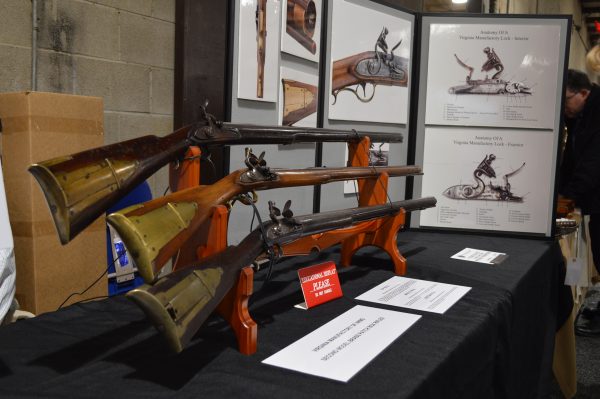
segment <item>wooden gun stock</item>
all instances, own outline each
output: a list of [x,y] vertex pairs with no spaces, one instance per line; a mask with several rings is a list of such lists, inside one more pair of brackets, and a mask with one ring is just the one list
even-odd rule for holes
[[317,111],[317,87],[306,83],[300,82],[294,80],[282,79],[283,87],[283,95],[284,109],[283,113],[282,124],[286,126],[291,126],[300,120],[303,119]]
[[[167,339],[169,346],[176,352],[181,352],[188,344],[207,318],[216,308],[225,295],[234,285],[241,269],[252,264],[264,252],[266,247],[277,248],[306,236],[322,233],[332,230],[347,228],[362,222],[397,214],[403,207],[405,200],[382,205],[370,206],[297,217],[285,217],[277,221],[271,212],[271,222],[265,222],[248,236],[237,246],[232,246],[198,263],[175,271],[160,279],[153,286],[145,285],[129,292],[127,296],[142,308],[158,329]],[[418,202],[435,204],[435,198],[426,198],[418,200],[410,200],[413,204]],[[288,213],[284,207],[284,215]]]
[[422,174],[422,169],[418,166],[398,166],[394,167],[360,167],[289,169],[270,169],[265,172],[258,170],[239,170],[234,172],[210,186],[199,186],[184,190],[115,212],[107,217],[107,221],[114,228],[121,238],[144,280],[149,283],[155,280],[158,272],[198,230],[203,223],[209,218],[212,212],[212,207],[225,204],[238,195],[256,190],[323,184],[336,181],[370,178],[375,178],[384,172],[391,176],[405,176]]
[[287,0],[287,13],[286,32],[306,49],[313,54],[316,54],[317,45],[313,39],[316,24],[317,12],[314,1],[310,0]]

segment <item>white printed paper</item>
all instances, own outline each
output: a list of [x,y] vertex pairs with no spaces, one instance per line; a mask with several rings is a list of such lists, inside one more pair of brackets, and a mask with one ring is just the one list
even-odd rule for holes
[[507,257],[505,253],[503,253],[481,250],[470,248],[465,248],[450,258],[455,259],[469,261],[488,264],[497,264]]
[[560,25],[444,24],[430,25],[430,38],[427,83],[426,110],[426,124],[475,126],[542,128],[551,129],[560,116],[556,106],[559,52],[560,48]]
[[549,234],[551,227],[551,216],[554,185],[553,161],[555,136],[552,131],[513,129],[465,128],[449,127],[429,127],[425,129],[422,187],[421,196],[434,196],[438,199],[437,206],[420,212],[420,225],[424,226]]
[[461,286],[395,276],[357,297],[356,299],[365,301],[417,310],[443,314],[472,288],[470,287]]
[[348,311],[263,361],[263,363],[330,379],[346,382],[416,322],[422,316],[363,306],[356,306]]

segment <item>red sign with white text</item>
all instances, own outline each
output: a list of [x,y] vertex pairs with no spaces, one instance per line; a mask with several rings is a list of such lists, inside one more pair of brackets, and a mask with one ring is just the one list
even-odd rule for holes
[[298,273],[307,309],[340,297],[343,295],[337,272],[335,263],[330,261],[322,264],[315,265],[300,269]]

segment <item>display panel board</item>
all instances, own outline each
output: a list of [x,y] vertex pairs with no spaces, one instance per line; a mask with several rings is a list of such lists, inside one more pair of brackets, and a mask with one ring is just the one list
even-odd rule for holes
[[[274,42],[267,42],[267,51],[273,48],[274,56],[270,69],[265,66],[265,85],[272,80],[274,86],[265,86],[265,96],[267,87],[273,88],[274,94],[270,102],[250,96],[238,96],[240,88],[248,85],[255,91],[256,79],[254,72],[244,71],[248,62],[256,63],[257,59],[254,51],[247,52],[244,48],[249,42],[255,51],[258,32],[254,17],[258,14],[249,15],[245,8],[259,11],[258,0],[235,0],[234,15],[231,35],[233,39],[231,65],[230,122],[273,126],[283,124],[286,105],[289,111],[305,110],[299,118],[295,112],[287,115],[296,119],[294,126],[316,126],[317,109],[311,109],[318,101],[318,96],[313,103],[308,97],[318,93],[319,62],[288,54],[294,51],[282,52],[286,48],[282,43],[287,34],[284,17],[289,7],[306,6],[307,8],[299,11],[313,10],[318,17],[322,12],[320,6],[313,9],[311,4],[318,5],[313,1],[286,2],[278,0],[267,0],[267,11],[273,9],[279,10],[270,20],[271,14],[267,14],[267,20],[278,21],[273,28],[268,25],[267,37]],[[291,145],[255,145],[249,146],[256,155],[265,152],[265,160],[270,168],[306,168],[315,166],[317,144],[311,143]],[[268,220],[268,201],[274,201],[280,208],[287,200],[292,199],[292,210],[296,215],[313,213],[314,204],[314,186],[306,186],[260,191],[256,206],[263,220]],[[239,243],[257,223],[252,207],[236,203],[229,216],[228,242],[233,245]],[[231,146],[229,152],[229,171],[245,168],[245,146]],[[298,94],[287,98],[288,102],[285,104],[284,81]],[[313,39],[317,43],[320,33],[315,25]],[[243,79],[252,80],[251,86]]]
[[515,233],[540,236],[552,236],[556,169],[562,110],[563,78],[565,74],[570,16],[472,16],[456,17],[427,15],[422,18],[418,114],[415,139],[415,162],[423,164],[424,175],[415,180],[413,197],[434,195],[438,200],[437,208],[423,211],[411,219],[411,227],[460,229],[489,232]]
[[[403,134],[404,142],[389,144],[381,147],[379,142],[370,149],[373,153],[385,154],[387,165],[407,165],[410,119],[409,115],[412,84],[411,72],[414,49],[414,33],[415,15],[405,10],[373,1],[345,0],[328,0],[326,40],[322,85],[324,112],[323,127]],[[373,72],[388,73],[389,79],[383,82],[374,78],[364,80],[365,92],[360,84],[348,85],[346,90],[335,92],[334,73],[336,62],[361,54],[367,69]],[[340,182],[321,186],[320,207],[322,211],[358,206],[354,182]],[[335,167],[347,165],[347,145],[339,143],[323,143],[323,166]],[[389,180],[388,193],[391,201],[405,199],[406,178],[396,177]],[[391,78],[396,80],[392,86]],[[395,73],[399,69],[404,73]]]

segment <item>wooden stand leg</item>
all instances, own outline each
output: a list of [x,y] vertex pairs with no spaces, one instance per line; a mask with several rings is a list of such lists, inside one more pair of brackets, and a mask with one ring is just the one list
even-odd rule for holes
[[405,211],[402,209],[398,215],[385,221],[381,226],[372,232],[362,233],[344,240],[342,244],[340,266],[347,266],[351,264],[351,259],[355,252],[362,247],[370,245],[375,246],[386,252],[390,257],[394,265],[394,272],[398,275],[404,275],[406,272],[406,260],[401,254],[398,248],[396,239],[398,231],[404,227],[405,219]]
[[247,267],[241,270],[239,279],[235,287],[230,290],[218,307],[217,311],[224,319],[228,321],[235,333],[238,343],[238,348],[241,353],[248,355],[255,353],[257,349],[257,324],[251,317],[248,310],[248,300],[253,291],[253,283],[254,273],[252,267]]
[[[394,270],[396,274],[403,275],[406,273],[406,260],[401,254],[398,249],[396,240],[398,231],[404,227],[405,221],[405,211],[401,210],[399,214],[380,225],[376,229],[348,238],[342,242],[340,266],[347,266],[351,264],[351,259],[355,252],[362,247],[369,245],[376,246],[388,253],[394,265]],[[366,206],[377,205],[386,203],[387,199],[388,184],[389,176],[384,173],[377,179],[365,179],[358,182],[359,198],[359,206]],[[370,140],[367,137],[360,142],[349,147],[349,163],[353,166],[364,166],[368,165],[369,160],[365,150],[370,148]]]
[[207,223],[210,225],[205,243],[197,247],[196,252],[196,258],[201,259],[224,250],[227,246],[228,211],[225,206],[220,205],[215,207],[211,218]]
[[[350,228],[331,231],[306,237],[289,244],[284,245],[281,249],[284,256],[290,256],[309,253],[313,249],[323,250],[333,245],[341,243],[341,255],[340,266],[350,266],[353,254],[360,248],[370,245],[377,246],[388,254],[394,264],[394,273],[402,275],[406,272],[406,260],[399,252],[396,239],[398,231],[405,225],[405,211],[401,210],[397,215],[361,223]],[[366,206],[384,204],[388,201],[387,191],[389,176],[385,172],[377,178],[359,180],[358,184],[359,194],[359,206]],[[360,143],[349,143],[349,166],[368,166],[369,162],[368,151],[370,147],[370,141],[367,136]]]
[[178,164],[171,163],[169,166],[169,184],[171,192],[175,192],[187,188],[198,186],[200,183],[200,159],[201,151],[199,147],[194,146],[189,147],[184,157],[184,161]]

